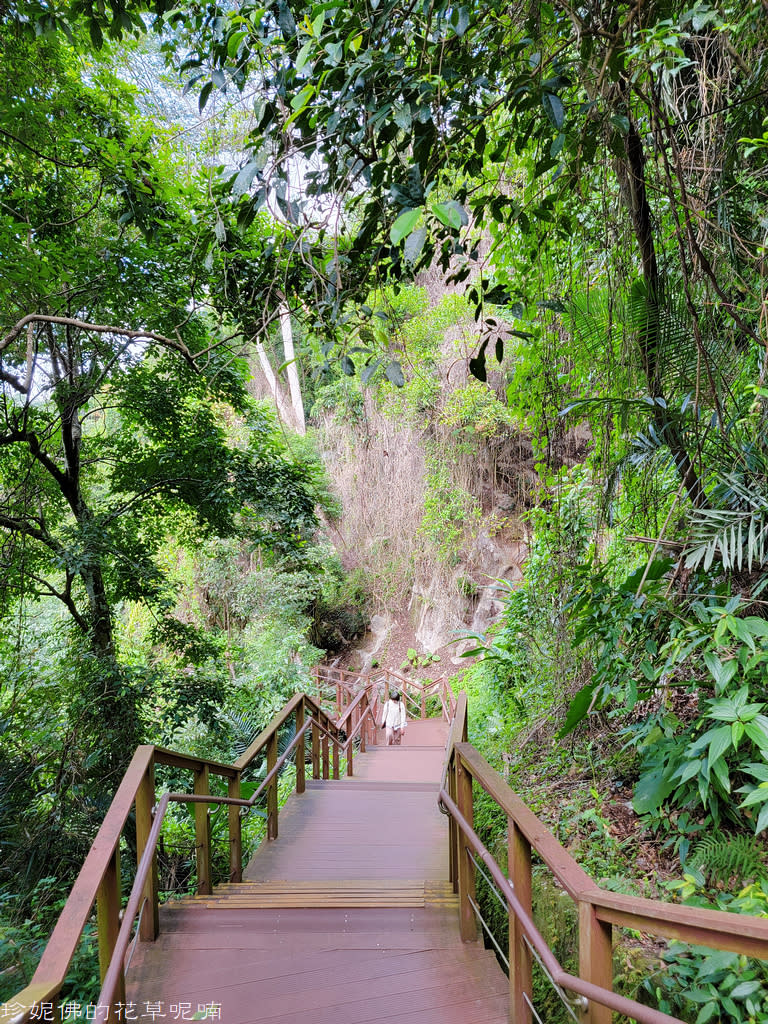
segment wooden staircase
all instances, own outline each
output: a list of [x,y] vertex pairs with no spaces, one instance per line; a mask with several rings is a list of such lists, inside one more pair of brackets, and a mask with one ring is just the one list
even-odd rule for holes
[[264,882],[225,883],[214,887],[210,896],[188,896],[184,902],[193,907],[209,909],[287,909],[291,908],[328,909],[400,907],[419,908],[430,906],[449,906],[457,913],[458,899],[450,882],[443,880],[432,881],[379,879],[335,879],[322,881],[279,880]]
[[165,1012],[183,1002],[191,1010],[230,1024],[409,1024],[501,1024],[508,1021],[508,981],[493,955],[477,942],[460,942],[456,896],[448,879],[447,820],[438,810],[436,798],[447,725],[433,720],[409,724],[405,747],[375,746],[355,759],[355,779],[308,782],[305,794],[291,797],[280,813],[280,838],[262,844],[246,871],[246,881],[217,885],[210,895],[191,896],[161,908],[161,932],[155,944],[140,944],[126,977],[128,998],[137,1008],[162,1002]]
[[162,911],[162,930],[150,957],[143,946],[137,948],[137,961],[128,972],[128,1001],[134,1003],[138,1020],[153,1006],[173,1021],[183,1005],[188,1005],[187,1019],[213,1019],[229,1024],[403,1024],[508,1024],[508,982],[493,956],[478,943],[462,944],[458,938],[455,909],[446,907],[355,909],[202,909],[183,902]]
[[[364,730],[374,725],[368,691],[362,689],[346,710],[344,731],[311,696],[296,693],[235,763],[228,764],[145,744],[136,749],[31,980],[5,1007],[9,1024],[48,1019],[60,1003],[62,1020],[87,1007],[61,1002],[80,937],[96,903],[102,990],[88,1017],[98,1022],[214,1019],[234,1024],[496,1024],[531,1021],[534,956],[549,981],[584,1024],[611,1024],[614,1012],[643,1024],[679,1024],[683,1022],[613,991],[613,928],[623,928],[768,960],[768,920],[650,900],[600,889],[467,740],[467,695],[459,695],[449,733],[445,720],[423,719],[409,724],[405,746],[365,749]],[[173,802],[194,805],[198,897],[158,906],[157,850],[165,815]],[[533,920],[533,850],[578,908],[578,974],[563,969]],[[476,869],[481,871],[508,912],[508,950],[496,947],[510,968],[508,980],[477,938]],[[505,871],[473,827],[476,789],[482,789],[509,822]],[[230,885],[211,889],[212,856],[210,806],[227,805]],[[265,801],[267,838],[243,871],[241,813]],[[121,845],[131,819],[137,848],[137,871],[127,903],[122,909]],[[192,774],[186,790],[158,794],[154,775],[157,764]],[[290,758],[295,765],[295,792],[281,809],[278,800],[278,773]],[[249,799],[242,797],[241,776],[262,756],[267,774]],[[292,738],[280,755],[279,732],[291,729]],[[339,778],[342,756],[347,758],[346,779]],[[219,793],[211,792],[209,776],[217,776]]]

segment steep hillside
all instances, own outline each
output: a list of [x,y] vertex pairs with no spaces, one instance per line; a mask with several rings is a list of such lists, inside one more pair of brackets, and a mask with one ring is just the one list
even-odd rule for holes
[[373,633],[350,662],[372,658],[396,668],[406,663],[408,650],[465,665],[458,655],[470,644],[460,639],[467,633],[484,633],[502,613],[498,584],[519,582],[530,541],[524,513],[536,504],[542,488],[538,470],[576,464],[586,453],[589,435],[557,430],[544,446],[526,432],[524,419],[510,412],[506,401],[516,354],[508,344],[503,362],[481,383],[467,369],[478,331],[464,299],[431,281],[386,297],[382,304],[392,328],[387,345],[403,366],[404,385],[396,389],[380,370],[365,381],[337,373],[317,388],[310,416],[324,462],[343,512],[328,530],[347,570],[362,575],[371,599]]

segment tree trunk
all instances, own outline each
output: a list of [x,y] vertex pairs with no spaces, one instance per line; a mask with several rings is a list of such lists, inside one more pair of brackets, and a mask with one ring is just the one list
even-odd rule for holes
[[[643,144],[634,122],[630,119],[625,145],[625,157],[618,160],[617,172],[620,184],[624,193],[640,254],[647,299],[647,321],[638,332],[638,344],[650,395],[654,399],[663,398],[659,354],[659,346],[661,341],[660,312],[663,295],[663,285],[659,271],[652,226],[652,215],[645,185]],[[654,416],[655,426],[671,451],[677,471],[688,495],[695,507],[705,507],[708,503],[702,484],[688,451],[678,425],[670,416],[666,408],[656,404]]]
[[90,646],[94,656],[116,663],[112,616],[102,572],[101,566],[93,562],[81,569],[80,574],[88,597],[89,611],[88,621]]
[[290,314],[287,306],[282,305],[280,309],[280,319],[286,366],[295,421],[297,432],[301,435],[306,434],[306,426],[303,402],[294,348]]
[[[89,542],[86,538],[83,564],[76,571],[83,583],[87,595],[89,612],[88,619],[89,643],[93,654],[99,659],[104,659],[112,665],[116,665],[116,657],[111,610],[99,555],[88,548]],[[82,432],[77,405],[73,403],[64,406],[61,411],[62,440],[65,456],[65,469],[60,485],[82,535],[87,538],[94,530],[94,516],[83,495],[81,485],[81,448]]]
[[290,406],[285,397],[271,365],[267,354],[262,343],[257,341],[256,350],[259,358],[260,364],[274,401],[279,416],[283,421],[291,423],[292,419],[292,411]]

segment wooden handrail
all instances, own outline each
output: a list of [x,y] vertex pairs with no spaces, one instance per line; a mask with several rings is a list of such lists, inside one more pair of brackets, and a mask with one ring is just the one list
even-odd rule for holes
[[336,723],[337,728],[341,729],[345,728],[347,721],[356,709],[367,696],[367,689],[362,689],[348,706],[343,714]]
[[[238,862],[236,874],[240,875],[240,808],[251,808],[266,789],[271,794],[267,804],[277,814],[276,775],[295,749],[297,764],[297,792],[304,791],[304,739],[310,729],[328,737],[336,751],[349,749],[371,709],[367,707],[352,735],[343,744],[339,728],[311,697],[299,693],[290,700],[233,765],[148,745],[138,747],[115,795],[48,942],[31,982],[7,1004],[19,1008],[7,1024],[21,1024],[28,1019],[33,1006],[53,1001],[63,985],[74,954],[98,896],[100,957],[104,947],[107,955],[102,962],[103,994],[109,989],[108,1009],[122,991],[122,961],[136,916],[147,899],[153,901],[152,916],[146,929],[142,918],[142,938],[154,939],[157,933],[156,847],[168,801],[187,802],[195,805],[226,804],[230,806],[230,841]],[[134,805],[136,809],[139,868],[122,924],[118,920],[120,901],[119,845],[123,829]],[[195,778],[195,793],[165,793],[154,812],[154,765],[167,765],[192,771]],[[241,774],[266,746],[269,771],[254,794],[247,801],[239,796]],[[210,837],[205,809],[202,818],[196,815],[196,843],[198,851],[198,883],[199,887],[201,864],[210,868]],[[296,715],[296,733],[281,758],[276,755],[277,732],[292,715]],[[227,797],[209,794],[206,780],[211,773],[227,779],[230,792]],[[271,827],[268,810],[268,837],[277,837],[276,819]],[[334,752],[334,777],[338,777],[338,758]],[[270,764],[270,749],[274,750],[274,763]],[[110,935],[102,935],[102,922]],[[102,899],[107,904],[102,915]]]
[[382,684],[386,687],[397,686],[403,693],[407,704],[419,708],[418,718],[426,718],[426,699],[430,696],[439,696],[444,720],[451,721],[455,700],[444,674],[425,683],[416,679],[411,679],[392,669],[382,668],[366,672],[353,672],[336,667],[316,666],[314,670],[315,683],[320,693],[323,684],[336,687],[336,714],[341,726],[349,710],[349,705],[344,706],[344,696],[354,699],[362,689],[369,691],[369,701],[375,712],[378,708],[378,685]]
[[258,753],[262,750],[270,736],[276,732],[295,711],[299,703],[303,701],[310,704],[316,711],[321,711],[316,703],[303,694],[297,694],[286,703],[281,711],[277,713],[267,727],[258,735],[235,763],[236,769],[242,771],[249,765]]
[[597,1002],[644,1024],[683,1024],[678,1019],[628,999],[564,971],[533,922],[533,918],[518,898],[513,888],[504,876],[492,856],[472,828],[466,821],[447,791],[441,790],[440,799],[458,825],[463,835],[487,868],[500,892],[522,927],[526,936],[553,982],[560,987]]
[[[484,863],[509,909],[510,1015],[519,1024],[530,1024],[531,946],[556,984],[587,999],[584,1024],[610,1024],[612,1009],[647,1024],[676,1020],[612,993],[612,925],[768,960],[768,919],[684,906],[606,891],[594,882],[466,738],[466,695],[460,692],[447,744],[439,801],[450,822],[450,876],[459,895],[460,928],[464,941],[476,937],[474,901],[474,864],[470,852]],[[579,914],[579,976],[570,975],[561,968],[535,928],[531,914],[531,850],[535,851],[577,905]],[[506,815],[508,822],[508,879],[473,829],[473,783],[479,785]]]
[[294,748],[300,744],[303,736],[312,725],[310,718],[296,734],[288,747],[251,797],[247,800],[235,798],[193,794],[167,793],[161,797],[147,844],[140,860],[134,882],[123,917],[121,926],[98,1000],[96,1019],[106,1023],[109,1019],[109,1008],[114,1004],[120,978],[120,969],[130,942],[133,923],[139,912],[143,890],[146,884],[155,854],[165,814],[170,802],[196,802],[226,804],[242,808],[252,808],[282,766],[288,759]]
[[[55,999],[63,984],[76,948],[98,898],[100,954],[104,984],[110,977],[109,1004],[120,997],[122,989],[122,962],[119,947],[125,952],[135,916],[148,900],[152,911],[141,918],[141,939],[154,939],[158,932],[156,846],[168,801],[186,802],[195,806],[195,823],[199,893],[209,892],[211,859],[207,806],[213,805],[229,806],[231,881],[241,878],[240,809],[252,807],[267,790],[267,837],[277,838],[277,774],[295,750],[297,767],[296,792],[304,792],[304,755],[306,734],[312,730],[312,768],[317,779],[320,772],[319,736],[324,737],[322,744],[323,777],[329,776],[328,745],[333,744],[333,775],[338,778],[338,754],[347,754],[347,773],[352,775],[354,746],[359,734],[361,751],[365,750],[365,726],[373,719],[376,696],[372,704],[369,688],[362,688],[337,724],[317,702],[306,694],[294,695],[233,764],[227,764],[148,744],[138,748],[126,772],[52,934],[30,984],[14,997],[13,1004],[21,1007],[11,1024],[27,1020],[32,1006]],[[119,845],[124,826],[134,805],[136,809],[138,859],[140,868],[122,924],[119,920],[120,901]],[[165,794],[155,813],[154,765],[170,766],[193,772],[194,793]],[[256,791],[247,801],[240,796],[240,775],[265,748],[267,755],[267,774]],[[283,756],[277,757],[277,733],[294,715],[296,720],[296,732]],[[227,780],[228,796],[211,795],[207,785],[211,774]],[[340,726],[356,722],[343,742]]]
[[372,717],[372,712],[370,707],[368,704],[360,716],[358,721],[343,746],[343,750],[347,751],[350,745],[361,730],[361,728],[367,717]]
[[205,768],[212,774],[227,778],[235,778],[239,769],[234,765],[229,765],[159,747],[154,747],[154,762],[161,765],[177,767],[194,771],[199,771]]
[[163,822],[170,800],[170,794],[165,793],[160,799],[146,847],[139,861],[135,882],[130,895],[112,954],[111,961],[104,977],[96,1011],[96,1019],[105,1023],[110,1020],[116,992],[120,983],[125,955],[129,945],[134,921],[139,912],[141,895],[152,868]]
[[[138,747],[116,793],[59,917],[29,986],[17,994],[11,1002],[30,1009],[33,1005],[50,1001],[62,987],[77,945],[91,913],[98,889],[109,867],[115,848],[132,808],[141,782],[153,762],[154,748],[150,744]],[[26,1013],[21,1012],[14,1017],[12,1023],[26,1019]]]
[[[448,738],[446,744],[445,753],[441,775],[440,788],[441,792],[446,789],[449,770],[455,747],[459,743],[467,740],[467,727],[468,723],[467,708],[467,696],[465,692],[461,691],[457,700],[456,711],[451,721]],[[440,798],[438,802],[442,809]]]
[[470,743],[458,743],[453,751],[468,769],[472,779],[478,783],[507,815],[514,820],[519,829],[544,862],[557,877],[561,885],[573,899],[581,899],[585,893],[595,891],[597,887],[590,878],[536,816],[529,809],[478,751]]

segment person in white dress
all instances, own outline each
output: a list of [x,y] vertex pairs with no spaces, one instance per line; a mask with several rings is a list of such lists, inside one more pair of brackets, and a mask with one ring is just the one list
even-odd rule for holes
[[400,745],[407,723],[405,704],[398,691],[391,691],[390,696],[382,708],[380,727],[385,729],[385,739],[386,745]]

